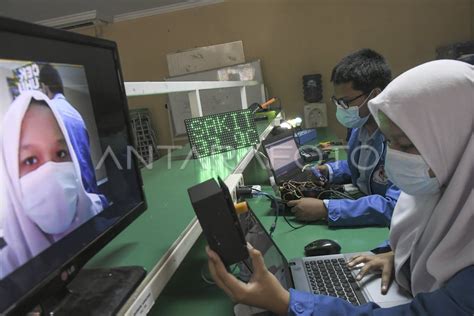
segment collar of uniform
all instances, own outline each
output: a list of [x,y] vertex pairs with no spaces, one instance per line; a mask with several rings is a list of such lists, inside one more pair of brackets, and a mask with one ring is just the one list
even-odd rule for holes
[[358,140],[362,143],[366,143],[373,140],[374,139],[381,133],[379,128],[377,128],[369,137],[369,133],[367,129],[368,128],[362,127],[359,130],[359,135]]

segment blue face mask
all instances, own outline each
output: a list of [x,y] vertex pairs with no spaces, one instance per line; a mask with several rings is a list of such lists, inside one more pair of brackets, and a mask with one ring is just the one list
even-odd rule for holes
[[359,107],[350,107],[346,109],[345,109],[338,105],[337,107],[336,116],[339,122],[343,125],[348,128],[359,128],[363,126],[367,121],[370,115],[370,113],[368,116],[361,118],[359,115]]
[[338,104],[336,105],[337,107],[336,116],[339,122],[343,125],[348,128],[360,128],[366,123],[370,116],[370,114],[365,117],[360,117],[359,113],[359,109],[366,103],[372,94],[373,90],[372,90],[365,100],[361,104],[360,106],[354,106],[346,108],[343,107]]

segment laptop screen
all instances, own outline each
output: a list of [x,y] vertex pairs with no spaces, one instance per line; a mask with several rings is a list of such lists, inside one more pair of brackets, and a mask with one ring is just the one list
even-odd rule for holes
[[[270,272],[274,274],[284,288],[287,289],[294,287],[288,263],[286,259],[265,230],[262,225],[252,211],[250,210],[243,214],[239,215],[239,218],[246,241],[250,243],[253,247],[261,252],[264,258],[265,265]],[[251,273],[244,264],[239,265],[240,271],[238,275],[243,281],[247,281],[250,279]]]
[[269,160],[276,177],[278,179],[284,176],[296,168],[300,169],[303,164],[301,158],[297,145],[292,134],[288,136],[280,139],[270,143],[265,144],[265,149],[268,155]]

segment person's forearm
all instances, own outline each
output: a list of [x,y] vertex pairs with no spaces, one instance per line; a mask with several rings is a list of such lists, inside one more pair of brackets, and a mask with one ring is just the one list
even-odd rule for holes
[[343,199],[331,200],[326,201],[328,212],[328,224],[333,227],[338,226],[356,226],[373,225],[388,226],[393,212],[393,207],[395,203],[390,199],[379,195],[371,195],[362,197],[356,200]]

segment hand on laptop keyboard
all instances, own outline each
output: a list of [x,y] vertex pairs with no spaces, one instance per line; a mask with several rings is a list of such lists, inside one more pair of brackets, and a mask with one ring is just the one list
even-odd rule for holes
[[386,294],[393,278],[394,270],[394,253],[392,252],[382,253],[382,254],[366,256],[364,255],[356,256],[350,259],[347,265],[351,269],[359,269],[359,265],[363,263],[363,266],[356,277],[356,280],[361,280],[366,274],[375,272],[376,271],[382,271],[381,284],[381,293]]
[[362,262],[352,267],[352,269],[360,269],[364,267],[365,265],[366,264]]
[[351,271],[347,268],[345,259],[343,257],[330,259],[318,259],[315,257],[310,261],[306,261],[305,264],[306,271],[311,289],[314,294],[328,295],[338,297],[347,301],[355,305],[360,305],[365,303],[366,301],[360,289],[352,275]]

